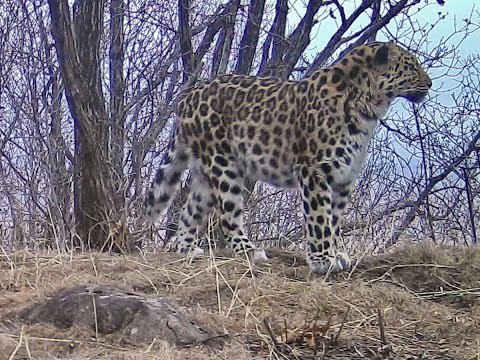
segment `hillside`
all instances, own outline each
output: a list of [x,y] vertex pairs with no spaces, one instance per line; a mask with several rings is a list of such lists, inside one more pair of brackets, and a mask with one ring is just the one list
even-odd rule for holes
[[[416,245],[386,255],[364,259],[352,274],[331,276],[327,281],[310,274],[302,257],[276,250],[269,251],[274,259],[261,266],[249,267],[246,262],[219,255],[212,259],[201,259],[189,264],[177,255],[167,253],[127,256],[92,253],[70,254],[39,254],[28,252],[0,255],[0,357],[8,359],[173,359],[362,359],[366,358],[413,359],[480,359],[480,249],[440,248]],[[162,297],[193,314],[210,327],[222,334],[223,346],[210,347],[202,344],[179,348],[160,341],[138,346],[125,342],[119,333],[96,336],[95,329],[79,326],[61,329],[45,324],[22,324],[12,319],[11,314],[41,301],[58,290],[84,284],[109,285],[152,298]]]

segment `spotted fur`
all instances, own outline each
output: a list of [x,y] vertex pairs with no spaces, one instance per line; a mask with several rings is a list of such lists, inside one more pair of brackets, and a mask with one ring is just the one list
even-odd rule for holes
[[322,274],[332,271],[347,270],[350,266],[349,256],[336,250],[341,221],[348,203],[353,183],[361,169],[367,146],[379,121],[395,98],[402,97],[415,103],[423,100],[432,84],[431,80],[414,56],[392,42],[384,43],[377,42],[355,48],[332,66],[319,70],[298,82],[269,78],[235,75],[223,75],[192,90],[179,104],[177,130],[146,200],[146,214],[154,219],[167,207],[180,182],[183,171],[193,162],[194,183],[179,222],[176,249],[181,252],[195,251],[198,245],[198,231],[204,224],[209,213],[215,208],[221,209],[220,223],[230,246],[238,253],[256,254],[255,246],[245,236],[242,219],[244,183],[246,179],[265,181],[275,186],[286,188],[297,188],[301,191],[307,244],[307,261],[313,271]]

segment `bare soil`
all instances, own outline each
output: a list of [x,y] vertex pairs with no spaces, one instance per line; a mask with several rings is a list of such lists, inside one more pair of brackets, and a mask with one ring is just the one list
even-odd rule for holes
[[[275,250],[269,251],[273,260],[260,266],[251,266],[245,261],[218,254],[190,262],[175,254],[119,255],[98,253],[49,254],[20,251],[12,254],[0,253],[0,359],[160,359],[165,360],[196,359],[427,359],[480,359],[480,248],[459,248],[412,245],[385,255],[362,259],[351,274],[330,275],[328,279],[310,274],[302,256]],[[163,298],[191,314],[218,333],[224,334],[225,344],[221,347],[210,347],[206,343],[182,347],[158,340],[141,345],[128,343],[117,333],[102,335],[92,327],[75,325],[65,328],[57,328],[50,324],[23,324],[11,315],[44,300],[57,291],[80,285],[99,285],[112,286],[153,299]]]

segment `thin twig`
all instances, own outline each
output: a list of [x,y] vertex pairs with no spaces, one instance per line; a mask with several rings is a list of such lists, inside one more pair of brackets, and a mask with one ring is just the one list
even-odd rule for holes
[[277,341],[270,324],[267,318],[264,318],[263,321],[265,327],[276,349],[279,350],[279,345],[278,341]]
[[384,312],[383,310],[379,305],[378,310],[378,318],[380,334],[380,338],[382,345],[386,345],[388,344],[387,342],[385,330],[384,321]]
[[21,347],[23,340],[23,334],[24,328],[22,325],[21,330],[19,340],[15,348],[9,357],[9,360],[13,360],[15,357],[15,356]]
[[345,323],[350,310],[350,306],[349,305],[342,319],[342,321],[339,329],[333,341],[333,344],[336,344],[338,340]]
[[95,295],[92,291],[92,297],[94,316],[95,328],[95,332],[96,342],[99,342],[98,322],[97,312],[95,299]]

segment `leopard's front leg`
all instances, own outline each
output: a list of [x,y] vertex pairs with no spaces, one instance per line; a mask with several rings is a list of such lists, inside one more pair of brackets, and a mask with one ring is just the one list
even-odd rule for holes
[[[319,274],[325,274],[329,272],[338,272],[348,270],[351,265],[348,255],[342,252],[337,251],[336,237],[335,232],[338,225],[333,223],[332,204],[332,187],[327,181],[327,176],[319,171],[303,165],[298,174],[299,182],[301,189],[303,204],[303,211],[305,222],[305,232],[307,240],[307,262],[312,271]],[[335,219],[336,224],[340,219]]]

